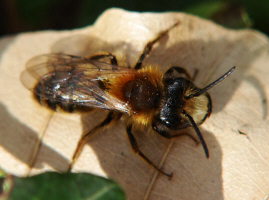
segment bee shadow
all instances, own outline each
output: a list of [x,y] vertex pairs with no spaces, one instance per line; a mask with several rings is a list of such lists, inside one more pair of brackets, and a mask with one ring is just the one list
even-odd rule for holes
[[[155,132],[147,131],[135,131],[134,134],[141,150],[154,163],[158,165],[163,158],[164,162],[161,168],[167,173],[173,173],[173,178],[169,181],[167,176],[159,174],[153,186],[155,191],[164,191],[164,185],[166,185],[165,191],[171,191],[175,195],[181,199],[186,199],[191,195],[205,199],[223,199],[222,188],[222,152],[220,146],[213,133],[200,129],[208,146],[210,154],[209,160],[205,156],[201,145],[194,142],[190,137],[184,136],[178,137],[171,140],[162,137]],[[117,181],[130,199],[142,199],[147,192],[150,183],[156,172],[154,168],[147,164],[143,159],[133,152],[125,130],[125,125],[122,121],[108,127],[97,134],[86,143],[94,152],[98,159],[98,163],[107,176]],[[91,115],[83,115],[81,118],[85,133],[89,131],[105,117],[105,113],[94,113]],[[91,170],[94,166],[91,160],[84,160],[88,153],[86,149],[81,155],[85,169]],[[196,139],[197,137],[192,129],[187,129],[183,131],[192,134]],[[208,193],[209,190],[218,192]],[[174,188],[179,188],[175,193]],[[163,154],[168,153],[166,157]]]

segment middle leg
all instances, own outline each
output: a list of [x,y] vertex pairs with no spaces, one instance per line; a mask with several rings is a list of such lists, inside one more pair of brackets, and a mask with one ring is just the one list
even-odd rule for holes
[[110,53],[104,53],[102,54],[97,54],[90,57],[88,58],[91,60],[97,60],[108,57],[110,59],[110,63],[113,65],[118,65],[118,63],[115,55],[114,55]]
[[132,124],[127,126],[126,131],[128,135],[129,140],[133,150],[134,150],[135,154],[136,153],[143,158],[146,162],[152,166],[158,171],[163,174],[169,177],[169,179],[172,178],[172,173],[170,174],[166,173],[159,168],[154,164],[153,163],[150,159],[146,157],[146,155],[141,152],[139,148],[138,144],[135,138],[132,133]]

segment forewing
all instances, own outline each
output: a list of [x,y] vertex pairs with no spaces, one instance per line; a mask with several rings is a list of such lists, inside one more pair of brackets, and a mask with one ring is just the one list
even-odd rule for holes
[[45,55],[37,56],[28,61],[26,65],[26,70],[21,75],[21,80],[24,86],[33,91],[37,95],[45,99],[50,99],[59,102],[63,102],[73,104],[77,104],[92,107],[119,111],[129,113],[130,110],[127,104],[108,94],[105,90],[100,87],[100,80],[113,78],[134,69],[127,68],[113,65],[88,58],[64,54],[47,54]]

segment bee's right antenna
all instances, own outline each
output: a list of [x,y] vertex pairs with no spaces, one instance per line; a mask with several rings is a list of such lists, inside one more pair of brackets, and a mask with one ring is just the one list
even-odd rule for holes
[[236,66],[233,67],[227,72],[222,76],[210,84],[204,88],[193,94],[190,94],[190,95],[186,97],[186,99],[190,99],[190,98],[199,96],[203,93],[210,89],[222,81],[226,78],[235,70]]
[[192,117],[188,114],[187,114],[185,110],[183,110],[182,113],[184,116],[188,118],[191,124],[191,125],[194,129],[201,143],[205,153],[206,157],[209,158],[209,152],[206,144],[201,133],[200,133],[199,129],[196,124]]

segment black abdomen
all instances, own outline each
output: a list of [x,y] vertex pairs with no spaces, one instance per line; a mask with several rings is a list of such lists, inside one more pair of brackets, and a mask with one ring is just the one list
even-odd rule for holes
[[66,79],[61,78],[60,73],[57,74],[45,76],[40,79],[40,82],[37,83],[33,90],[34,97],[41,105],[46,107],[54,111],[62,111],[71,113],[78,112],[88,112],[92,110],[93,110],[93,108],[88,106],[84,106],[83,103],[79,104],[76,103],[70,99],[70,96],[72,96],[72,84],[68,85],[62,83],[65,81],[66,83]]

